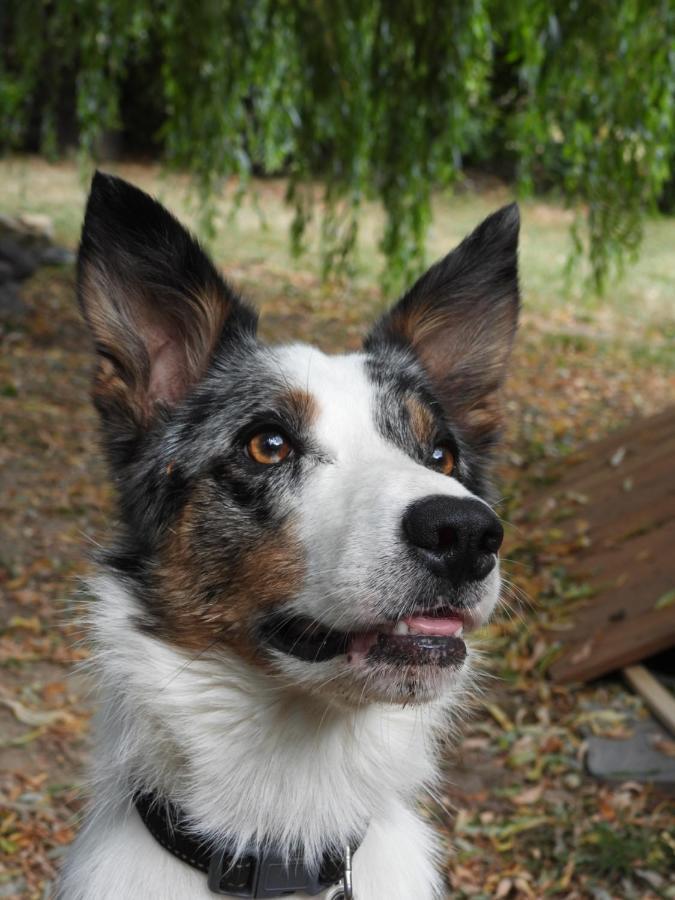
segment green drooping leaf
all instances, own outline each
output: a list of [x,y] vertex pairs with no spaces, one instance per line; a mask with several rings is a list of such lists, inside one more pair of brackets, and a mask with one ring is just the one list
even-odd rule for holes
[[74,127],[83,159],[95,157],[112,133],[158,149],[168,165],[192,172],[202,205],[205,234],[211,226],[212,201],[226,179],[237,178],[243,195],[252,174],[286,174],[289,179],[288,198],[294,209],[291,244],[300,253],[308,224],[318,218],[325,273],[348,270],[356,244],[363,201],[378,199],[387,213],[381,244],[386,260],[383,283],[396,287],[422,268],[433,191],[453,184],[467,164],[515,168],[521,191],[545,188],[559,192],[578,213],[572,233],[575,260],[587,254],[597,289],[639,249],[644,219],[669,183],[675,151],[675,8],[670,0],[470,0],[441,4],[426,0],[276,0],[195,0],[6,0],[0,7],[0,144],[6,148],[33,146],[38,132],[42,150],[55,156]]

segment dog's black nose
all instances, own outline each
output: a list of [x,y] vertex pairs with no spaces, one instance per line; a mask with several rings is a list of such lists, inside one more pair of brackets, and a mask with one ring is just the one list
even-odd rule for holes
[[476,499],[434,495],[417,500],[406,510],[403,520],[403,529],[410,544],[415,547],[433,573],[459,584],[484,579],[494,567],[497,553],[503,540],[503,529],[495,514],[482,502]]

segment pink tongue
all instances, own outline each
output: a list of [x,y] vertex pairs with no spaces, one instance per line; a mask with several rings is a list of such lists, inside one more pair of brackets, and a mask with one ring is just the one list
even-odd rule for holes
[[462,627],[463,623],[462,619],[458,618],[439,618],[420,616],[413,616],[403,620],[408,626],[410,633],[444,636],[452,636]]

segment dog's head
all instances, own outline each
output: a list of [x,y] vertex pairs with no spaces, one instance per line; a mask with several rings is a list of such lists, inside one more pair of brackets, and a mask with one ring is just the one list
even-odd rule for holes
[[498,397],[518,319],[517,208],[511,205],[488,218],[450,254],[431,268],[372,329],[360,353],[330,357],[306,345],[267,347],[256,338],[256,315],[222,279],[198,244],[164,208],[141,191],[114,177],[97,174],[92,185],[80,247],[78,285],[80,302],[95,342],[97,357],[93,394],[102,422],[105,447],[120,500],[123,535],[106,562],[127,583],[140,608],[136,625],[192,653],[233,653],[289,683],[351,703],[363,700],[425,701],[451,689],[465,665],[464,634],[488,618],[499,595],[498,553],[503,531],[489,504],[489,465],[499,429]]

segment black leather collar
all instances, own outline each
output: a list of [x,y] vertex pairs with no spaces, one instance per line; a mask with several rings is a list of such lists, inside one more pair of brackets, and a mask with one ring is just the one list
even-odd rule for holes
[[[318,870],[306,867],[301,853],[286,860],[271,849],[261,849],[236,858],[226,851],[216,850],[209,842],[197,839],[183,824],[184,818],[177,807],[152,793],[141,793],[134,798],[135,805],[142,820],[153,837],[168,851],[179,859],[208,876],[208,887],[215,894],[249,898],[278,897],[302,891],[310,895],[315,895],[340,882],[343,874],[343,858],[341,854],[326,852]],[[361,840],[352,845],[352,854],[357,848]]]

